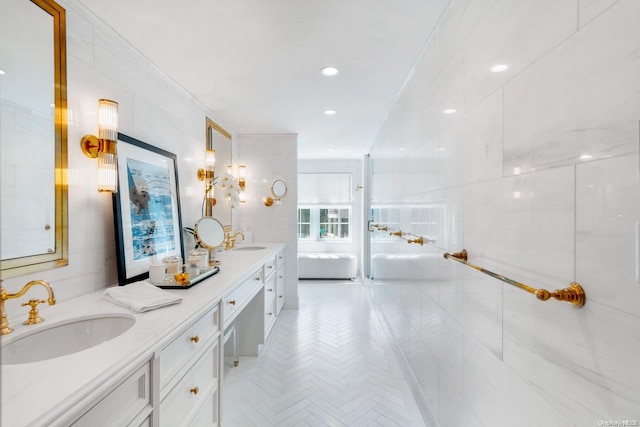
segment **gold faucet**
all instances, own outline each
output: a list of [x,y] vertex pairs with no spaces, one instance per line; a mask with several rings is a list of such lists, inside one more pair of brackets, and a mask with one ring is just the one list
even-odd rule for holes
[[32,307],[29,314],[29,318],[24,324],[33,324],[42,322],[44,320],[38,314],[36,307],[39,303],[48,302],[49,305],[54,305],[56,301],[53,290],[49,284],[43,280],[34,280],[29,282],[18,292],[14,294],[8,293],[4,287],[0,286],[0,335],[5,335],[10,333],[14,330],[9,326],[5,309],[5,302],[6,300],[18,298],[24,295],[29,289],[35,285],[41,285],[46,288],[49,296],[47,300],[39,300],[33,299],[23,305],[29,305]]
[[242,236],[242,240],[246,239],[244,235],[240,230],[232,235],[231,234],[227,232],[225,235],[225,250],[229,250],[235,248],[235,238],[238,234]]

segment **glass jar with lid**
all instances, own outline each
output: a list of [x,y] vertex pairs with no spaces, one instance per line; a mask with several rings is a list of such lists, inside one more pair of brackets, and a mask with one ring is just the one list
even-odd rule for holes
[[197,259],[197,265],[201,272],[209,268],[209,251],[204,248],[197,248],[192,250],[190,254],[191,258]]
[[166,267],[166,275],[169,277],[173,277],[181,271],[180,269],[182,261],[181,257],[177,256],[169,256],[162,259]]

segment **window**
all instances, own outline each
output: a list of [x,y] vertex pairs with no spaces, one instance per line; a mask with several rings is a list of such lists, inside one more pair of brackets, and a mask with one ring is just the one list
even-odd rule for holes
[[315,206],[313,207],[299,207],[298,212],[298,222],[297,226],[298,232],[298,239],[319,240],[350,240],[351,210],[349,207],[341,207]]
[[298,239],[310,241],[350,241],[352,237],[351,221],[352,201],[352,173],[339,173],[298,173],[298,222],[297,227]]
[[310,239],[311,227],[310,209],[306,208],[307,209],[298,209],[297,228],[298,235],[298,239]]
[[319,212],[320,238],[323,239],[342,239],[349,238],[349,209],[331,208],[321,208]]

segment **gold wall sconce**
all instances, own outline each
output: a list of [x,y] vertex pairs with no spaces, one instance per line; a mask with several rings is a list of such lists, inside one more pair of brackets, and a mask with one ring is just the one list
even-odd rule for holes
[[207,147],[205,154],[205,168],[199,168],[197,172],[197,176],[200,181],[205,181],[205,193],[203,207],[203,216],[212,216],[213,210],[213,206],[215,206],[217,202],[214,195],[215,175],[215,164],[216,160],[215,151],[211,147]]
[[118,126],[118,103],[114,101],[106,99],[99,99],[98,112],[98,136],[90,135],[84,135],[81,141],[81,149],[88,158],[98,158],[98,191],[116,193],[118,190],[117,146]]
[[287,193],[287,188],[286,183],[282,180],[278,179],[273,182],[270,189],[272,197],[265,197],[263,200],[264,206],[271,207],[274,203],[279,204],[281,203],[281,199],[285,197]]
[[246,165],[239,165],[238,168],[238,182],[240,189],[238,196],[239,198],[239,202],[241,203],[245,203],[246,201],[246,196],[245,192],[246,184]]

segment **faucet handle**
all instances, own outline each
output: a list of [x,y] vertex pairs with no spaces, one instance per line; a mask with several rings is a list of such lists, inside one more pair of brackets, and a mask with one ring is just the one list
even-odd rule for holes
[[37,309],[37,305],[41,303],[45,303],[48,301],[46,300],[32,299],[27,302],[20,305],[23,306],[27,306],[27,305],[31,306],[31,310],[29,312],[29,316],[27,320],[22,324],[27,325],[31,325],[40,323],[44,321],[44,318],[40,317]]

